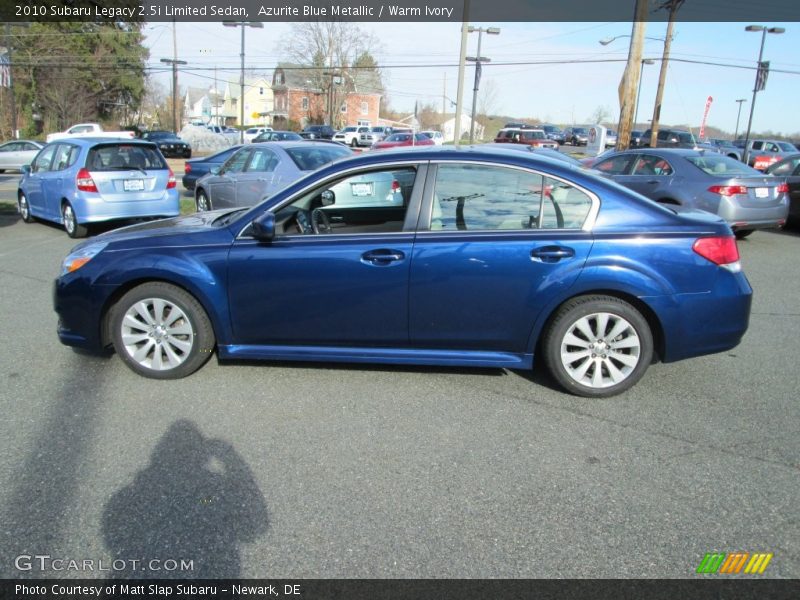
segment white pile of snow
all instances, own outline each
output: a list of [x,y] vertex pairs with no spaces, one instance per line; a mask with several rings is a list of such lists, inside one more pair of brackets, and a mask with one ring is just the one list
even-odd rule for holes
[[214,133],[203,126],[190,125],[186,125],[179,134],[180,137],[191,145],[193,153],[198,152],[198,153],[215,152],[220,151],[232,145],[231,141],[223,135]]

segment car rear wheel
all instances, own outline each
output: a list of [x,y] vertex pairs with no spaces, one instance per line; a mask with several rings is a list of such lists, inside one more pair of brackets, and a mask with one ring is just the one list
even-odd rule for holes
[[752,229],[739,229],[734,232],[737,239],[743,239],[747,237],[753,233],[755,231]]
[[20,193],[18,199],[18,210],[20,215],[22,219],[25,223],[29,223],[33,221],[33,218],[30,211],[30,207],[28,203],[27,199],[24,193]]
[[615,395],[629,389],[641,379],[652,361],[653,349],[652,333],[646,320],[641,313],[628,303],[615,297],[598,295],[578,297],[568,301],[558,310],[545,335],[542,346],[545,362],[551,374],[563,388],[570,392],[584,397],[601,398]]
[[203,212],[212,210],[211,202],[207,195],[205,191],[201,189],[197,192],[196,199],[196,208],[198,212]]
[[182,289],[164,282],[154,282],[141,285],[127,292],[114,307],[111,316],[112,339],[115,350],[130,369],[143,376],[158,379],[175,379],[185,377],[197,370],[211,357],[215,344],[215,336],[209,319],[204,309],[194,297]]
[[84,225],[80,225],[77,220],[74,210],[69,202],[66,202],[62,207],[62,220],[65,230],[69,237],[74,238],[84,238],[88,233],[88,227]]

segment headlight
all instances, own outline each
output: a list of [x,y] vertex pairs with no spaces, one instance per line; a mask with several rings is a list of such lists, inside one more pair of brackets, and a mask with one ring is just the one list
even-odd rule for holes
[[100,243],[92,243],[70,253],[62,262],[61,276],[75,271],[79,269],[87,263],[107,246],[106,242]]

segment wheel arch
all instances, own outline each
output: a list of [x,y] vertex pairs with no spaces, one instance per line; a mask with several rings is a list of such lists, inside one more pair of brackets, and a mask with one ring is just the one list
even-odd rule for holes
[[164,283],[180,289],[192,296],[201,306],[210,320],[216,340],[224,339],[227,332],[223,325],[223,319],[213,308],[215,303],[201,290],[185,281],[165,275],[141,275],[127,280],[114,289],[105,301],[101,309],[100,328],[100,338],[103,348],[108,348],[112,343],[110,323],[112,310],[123,296],[131,290],[141,285],[149,283]]
[[561,308],[564,304],[576,298],[601,295],[613,297],[626,302],[640,312],[649,325],[653,339],[653,362],[658,362],[666,353],[666,338],[662,322],[653,308],[640,298],[629,292],[617,289],[601,287],[577,292],[566,296],[549,305],[537,322],[531,335],[532,336],[534,356],[541,355],[542,349],[541,345],[545,334]]

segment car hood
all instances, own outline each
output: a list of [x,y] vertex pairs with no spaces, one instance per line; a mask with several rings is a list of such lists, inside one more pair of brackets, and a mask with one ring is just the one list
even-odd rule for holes
[[193,231],[207,231],[211,229],[220,229],[219,225],[213,223],[218,219],[228,214],[244,210],[240,208],[232,209],[228,208],[219,210],[196,213],[188,215],[146,222],[132,225],[98,235],[84,243],[100,242],[111,243],[145,238],[149,237],[191,233]]

